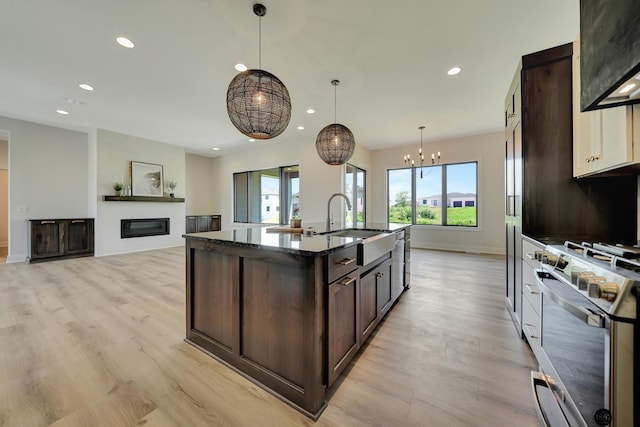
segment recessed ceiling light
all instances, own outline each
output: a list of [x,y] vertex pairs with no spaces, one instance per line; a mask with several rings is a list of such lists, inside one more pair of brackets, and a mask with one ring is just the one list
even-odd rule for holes
[[219,151],[221,149],[217,147],[213,147],[215,148],[211,148],[215,151]]
[[132,48],[135,46],[133,42],[127,38],[125,37],[117,37],[117,40],[116,38],[117,43],[124,47],[128,48]]
[[249,138],[249,142],[255,142],[255,139],[251,138],[250,140]]
[[309,108],[305,111],[309,114],[314,114],[315,112],[316,111],[312,108]]
[[241,72],[243,72],[247,70],[248,69],[247,66],[241,63],[237,63],[234,68],[238,71]]
[[637,85],[634,83],[630,83],[632,84],[628,84],[622,88],[619,92],[624,94],[625,93],[629,92]]
[[80,84],[78,86],[84,90],[89,91],[93,91],[94,89],[91,85],[84,83]]
[[65,110],[59,109],[55,111],[58,112],[56,113],[63,115],[69,115],[69,112]]
[[452,76],[457,74],[460,73],[461,69],[460,67],[454,67],[450,69],[449,69],[447,73],[448,75]]
[[304,130],[304,126],[298,126],[297,129],[300,130]]

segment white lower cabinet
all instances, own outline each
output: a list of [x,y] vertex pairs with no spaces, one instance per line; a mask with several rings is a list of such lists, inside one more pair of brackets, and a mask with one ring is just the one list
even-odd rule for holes
[[537,245],[531,242],[527,239],[523,237],[522,248],[523,246],[522,273],[522,332],[537,359],[540,357],[541,349],[541,293],[536,283],[535,274],[535,269],[539,267],[539,263],[535,258],[535,252],[543,250],[543,247]]

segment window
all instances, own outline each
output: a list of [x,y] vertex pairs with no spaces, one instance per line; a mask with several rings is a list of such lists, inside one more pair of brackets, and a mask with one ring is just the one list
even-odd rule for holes
[[464,163],[388,170],[388,221],[394,223],[477,227],[477,162]]
[[[299,192],[299,166],[280,167],[256,171],[234,173],[234,222],[281,224],[287,224],[292,216],[299,214],[300,203]],[[281,206],[287,208],[281,210]]]
[[366,173],[364,170],[350,164],[347,164],[346,168],[345,183],[345,193],[351,202],[352,208],[346,212],[346,226],[356,227],[358,223],[363,224],[366,220],[365,208],[366,206]]

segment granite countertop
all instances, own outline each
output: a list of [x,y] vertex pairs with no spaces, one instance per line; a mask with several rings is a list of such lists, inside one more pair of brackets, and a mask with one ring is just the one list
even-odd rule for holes
[[[268,227],[257,227],[217,231],[183,234],[184,238],[208,241],[231,246],[242,246],[279,251],[307,256],[321,256],[342,248],[352,246],[363,240],[362,238],[334,236],[329,234],[323,235],[326,231],[326,223],[313,223],[307,224],[303,223],[303,228],[314,227],[316,234],[309,236],[303,234],[268,232]],[[367,223],[358,225],[357,229],[385,232],[395,232],[407,228],[410,224]],[[346,229],[353,229],[352,226]]]

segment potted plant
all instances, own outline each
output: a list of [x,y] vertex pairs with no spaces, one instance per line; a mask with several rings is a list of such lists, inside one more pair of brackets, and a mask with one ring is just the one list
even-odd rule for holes
[[120,196],[121,194],[122,196],[123,184],[120,182],[116,182],[113,185],[113,189],[116,191],[116,195]]
[[173,191],[177,186],[177,182],[175,181],[167,181],[167,187],[169,188],[170,192],[169,196],[174,199],[175,195]]
[[299,215],[298,214],[294,214],[292,217],[290,222],[291,228],[301,228],[302,224],[302,221]]

